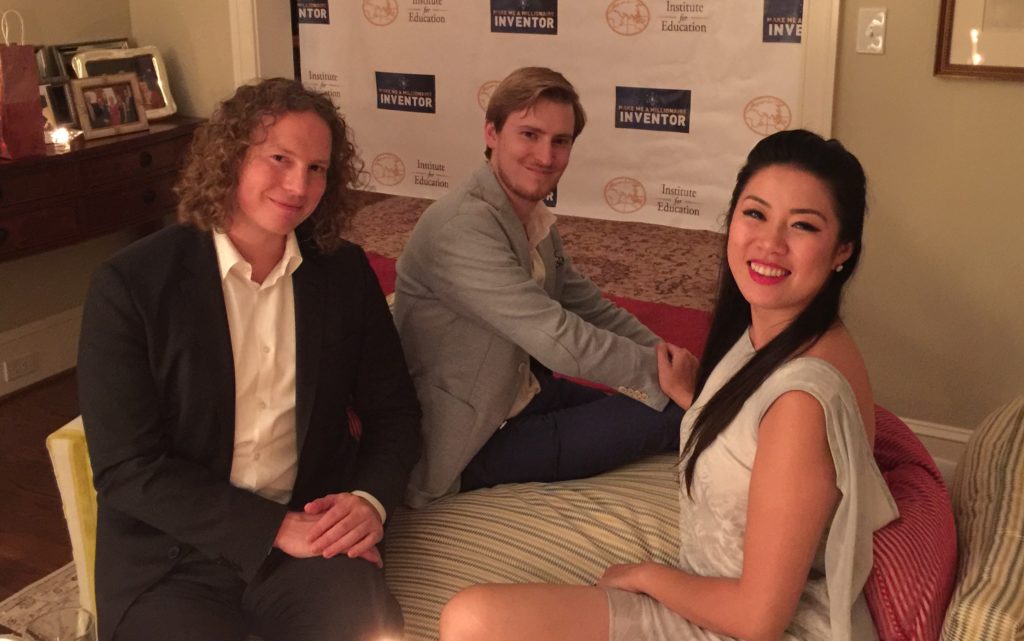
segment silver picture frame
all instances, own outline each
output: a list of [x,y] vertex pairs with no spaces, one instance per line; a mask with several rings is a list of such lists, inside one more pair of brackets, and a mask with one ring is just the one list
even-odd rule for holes
[[158,49],[152,45],[128,49],[98,49],[79,52],[72,59],[72,64],[75,74],[80,78],[119,73],[133,72],[137,75],[142,93],[142,99],[147,119],[152,120],[173,115],[177,110],[169,85],[165,63]]
[[48,48],[52,54],[52,59],[56,67],[57,72],[62,78],[70,79],[75,77],[72,65],[72,59],[74,55],[80,52],[97,49],[126,49],[130,47],[130,41],[126,38],[113,38],[111,39],[58,44]]

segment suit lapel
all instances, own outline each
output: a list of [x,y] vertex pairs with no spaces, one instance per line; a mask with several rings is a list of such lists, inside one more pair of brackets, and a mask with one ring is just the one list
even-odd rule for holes
[[309,428],[314,401],[320,361],[320,347],[323,343],[323,320],[326,316],[326,283],[323,271],[315,253],[302,245],[303,262],[293,275],[293,285],[295,302],[296,352],[296,409],[295,413],[297,449],[301,461],[302,447]]
[[197,240],[190,260],[186,261],[187,276],[181,280],[181,299],[192,312],[187,333],[197,342],[197,349],[209,359],[210,367],[201,372],[195,372],[197,386],[213,391],[216,416],[212,417],[211,425],[219,427],[216,439],[215,468],[226,473],[230,473],[234,444],[235,402],[235,377],[230,334],[216,254],[211,234],[207,232],[197,232]]

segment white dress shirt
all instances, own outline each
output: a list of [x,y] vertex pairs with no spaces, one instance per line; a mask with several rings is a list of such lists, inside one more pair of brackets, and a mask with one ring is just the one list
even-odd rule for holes
[[[546,269],[537,247],[550,233],[550,229],[556,220],[556,216],[543,202],[539,202],[523,222],[530,250],[531,262],[531,275],[534,281],[543,287],[546,276]],[[540,385],[528,365],[521,365],[521,378],[520,387],[507,418],[512,418],[518,416],[540,390]],[[504,427],[504,422],[499,428]]]
[[[232,484],[279,503],[286,504],[290,501],[298,469],[298,449],[295,420],[296,390],[296,341],[295,308],[292,276],[303,261],[294,232],[288,235],[283,256],[261,284],[252,281],[252,266],[242,256],[226,234],[213,232],[231,340],[235,379],[235,411],[234,446],[230,479]],[[367,500],[384,520],[387,513],[376,498],[364,492],[352,492]]]

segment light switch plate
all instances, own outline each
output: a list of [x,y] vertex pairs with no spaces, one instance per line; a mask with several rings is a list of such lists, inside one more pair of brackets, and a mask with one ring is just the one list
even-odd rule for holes
[[858,13],[856,41],[856,53],[873,54],[884,54],[887,16],[887,8],[861,8]]

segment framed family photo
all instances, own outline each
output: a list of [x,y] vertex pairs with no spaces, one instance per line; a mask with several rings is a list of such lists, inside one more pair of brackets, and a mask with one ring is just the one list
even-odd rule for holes
[[1024,80],[1024,0],[942,0],[934,74],[938,75],[1013,80]]
[[118,73],[135,73],[139,80],[142,99],[140,104],[144,105],[147,118],[154,119],[172,115],[177,111],[176,106],[170,91],[165,64],[157,48],[151,46],[129,49],[96,49],[77,53],[71,61],[75,74],[80,78],[89,78],[99,75],[106,75]]
[[133,72],[120,74],[104,75],[71,81],[71,89],[79,123],[85,139],[93,139],[146,130],[149,126],[145,110],[142,106],[142,94],[137,76]]

